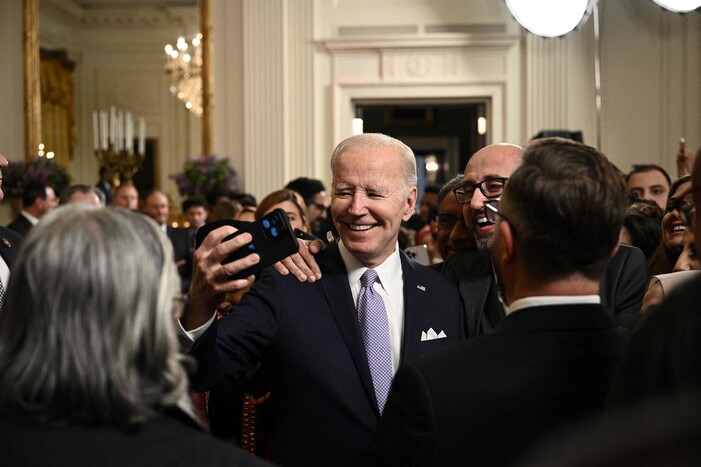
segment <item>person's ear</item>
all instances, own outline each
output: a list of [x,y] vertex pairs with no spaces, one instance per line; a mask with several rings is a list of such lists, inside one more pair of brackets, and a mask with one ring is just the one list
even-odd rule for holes
[[403,220],[408,221],[412,217],[415,212],[415,209],[417,197],[417,187],[412,187],[407,196],[405,205],[404,210]]
[[499,233],[502,244],[501,258],[506,264],[514,261],[518,248],[516,239],[510,223],[503,220],[497,223],[497,229],[499,229]]

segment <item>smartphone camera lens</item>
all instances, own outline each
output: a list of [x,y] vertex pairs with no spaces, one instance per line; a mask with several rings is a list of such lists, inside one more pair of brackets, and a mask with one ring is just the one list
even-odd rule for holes
[[262,223],[263,227],[267,229],[270,228],[270,223],[267,219],[263,219]]
[[270,230],[270,233],[273,238],[274,238],[278,237],[278,233],[279,233],[276,227],[272,227]]

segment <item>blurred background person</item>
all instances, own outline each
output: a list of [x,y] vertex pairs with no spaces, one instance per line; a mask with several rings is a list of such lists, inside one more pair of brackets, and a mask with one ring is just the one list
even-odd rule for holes
[[476,243],[474,237],[467,228],[462,213],[462,207],[458,202],[453,192],[457,188],[463,184],[463,174],[457,176],[444,185],[439,192],[436,199],[437,205],[437,212],[434,218],[434,222],[437,227],[437,247],[444,261],[447,261],[453,257],[469,251],[476,251]]
[[308,212],[308,221],[311,233],[318,237],[323,238],[325,234],[323,230],[324,221],[329,217],[328,211],[330,203],[330,198],[323,183],[319,180],[305,177],[299,177],[289,182],[285,187],[296,192],[302,196]]
[[203,198],[197,197],[190,197],[183,201],[181,206],[182,208],[182,212],[186,220],[189,224],[189,228],[195,231],[206,223],[209,212],[207,203]]
[[22,210],[7,227],[16,232],[22,237],[26,236],[31,228],[46,214],[58,205],[58,200],[52,187],[38,180],[31,180],[25,185],[22,196]]
[[98,207],[104,207],[106,202],[104,194],[99,188],[92,186],[81,184],[74,184],[63,189],[60,196],[60,203],[61,205],[78,202],[92,204]]
[[48,465],[155,466],[178,465],[257,466],[267,464],[209,436],[194,422],[186,393],[188,380],[183,364],[184,357],[178,353],[174,323],[181,305],[170,243],[153,222],[145,216],[122,209],[99,209],[79,203],[60,207],[32,231],[25,241],[8,288],[6,307],[0,315],[0,435],[4,441],[3,462],[12,465]]
[[113,190],[112,181],[114,177],[114,172],[109,168],[105,166],[101,166],[99,170],[99,179],[95,186],[98,189],[103,193],[104,197],[104,201],[103,205],[111,205],[112,201],[113,194]]
[[276,209],[279,208],[285,211],[293,229],[302,232],[306,234],[310,233],[309,219],[307,210],[303,200],[298,193],[289,189],[282,189],[271,192],[258,204],[255,214],[256,221]]
[[664,212],[654,201],[634,198],[629,206],[619,239],[620,243],[640,248],[643,252],[646,259],[650,258],[660,243],[662,234],[662,229],[661,224]]
[[139,194],[137,188],[130,182],[124,182],[117,187],[113,194],[111,206],[121,207],[132,210],[139,210]]
[[155,220],[159,227],[169,238],[173,247],[174,253],[174,262],[181,279],[181,289],[182,293],[187,293],[190,287],[192,272],[192,261],[193,249],[191,245],[191,238],[186,229],[175,228],[168,224],[169,212],[169,199],[162,191],[155,189],[148,192],[144,197],[142,209],[143,213]]
[[670,190],[671,180],[667,172],[660,166],[653,164],[641,164],[639,165],[634,165],[626,177],[626,181],[628,193],[643,199],[647,199],[655,201],[664,210],[667,197]]

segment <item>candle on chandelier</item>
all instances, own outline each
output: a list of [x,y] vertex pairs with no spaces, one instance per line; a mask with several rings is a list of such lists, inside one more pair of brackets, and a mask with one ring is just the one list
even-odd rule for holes
[[98,115],[97,111],[93,111],[92,120],[93,118],[93,133],[94,145],[94,149],[96,152],[99,148],[99,134]]
[[116,131],[116,110],[114,106],[112,106],[110,110],[110,123],[109,140],[110,144],[115,145]]
[[138,150],[139,154],[144,155],[145,155],[145,128],[146,130],[145,119],[141,116],[139,119],[139,143]]
[[132,116],[131,112],[126,112],[126,117],[125,127],[126,125],[125,134],[125,148],[129,154],[133,153],[133,123]]
[[106,111],[102,111],[100,114],[101,133],[102,139],[102,149],[106,151],[108,148],[108,115]]

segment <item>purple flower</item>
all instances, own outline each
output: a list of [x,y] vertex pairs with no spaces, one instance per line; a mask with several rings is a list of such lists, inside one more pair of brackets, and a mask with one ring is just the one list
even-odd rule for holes
[[198,159],[192,159],[188,158],[185,162],[182,172],[170,176],[175,182],[181,196],[186,197],[196,196],[207,197],[211,195],[231,193],[237,192],[240,187],[237,174],[233,168],[229,166],[227,159],[219,159],[215,156],[211,156],[207,158],[201,155]]

